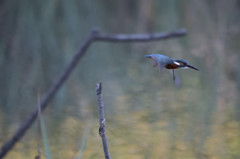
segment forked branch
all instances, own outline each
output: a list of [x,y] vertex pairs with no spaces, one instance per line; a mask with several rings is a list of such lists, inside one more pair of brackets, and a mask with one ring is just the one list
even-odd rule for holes
[[[97,41],[114,42],[146,42],[151,41],[162,40],[170,38],[174,38],[183,36],[187,33],[185,29],[180,29],[175,31],[169,32],[156,33],[146,34],[103,34],[98,31],[99,30],[93,29],[92,31],[80,47],[79,51],[74,55],[72,59],[60,75],[52,85],[48,91],[43,97],[40,102],[40,107],[42,111],[44,111],[48,104],[53,98],[58,91],[64,83],[69,77],[71,73],[86,52],[88,48],[92,43]],[[7,153],[8,151],[12,149],[15,144],[20,140],[36,119],[37,117],[38,111],[37,106],[36,108],[20,126],[19,128],[10,140],[5,143],[2,147],[0,151],[0,159],[4,157]]]

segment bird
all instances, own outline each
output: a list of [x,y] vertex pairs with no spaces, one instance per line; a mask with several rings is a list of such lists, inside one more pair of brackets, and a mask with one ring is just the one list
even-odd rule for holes
[[146,58],[149,58],[153,60],[154,62],[154,63],[153,67],[158,67],[159,71],[160,71],[164,68],[172,70],[173,74],[173,79],[176,85],[181,85],[178,83],[180,83],[175,74],[174,70],[180,68],[184,68],[182,69],[189,68],[199,71],[200,70],[196,67],[190,64],[185,60],[181,59],[174,59],[164,55],[160,54],[152,54],[150,55],[145,55]]

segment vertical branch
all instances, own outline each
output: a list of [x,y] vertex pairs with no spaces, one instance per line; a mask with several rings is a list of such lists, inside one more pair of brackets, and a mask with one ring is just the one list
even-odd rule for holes
[[102,138],[103,150],[104,150],[105,158],[107,159],[111,159],[110,153],[108,148],[107,137],[105,129],[105,123],[104,112],[104,108],[102,92],[102,84],[101,82],[96,84],[96,89],[98,105],[99,115],[99,123],[100,125],[99,130],[99,134]]
[[37,116],[37,141],[38,145],[37,143],[38,149],[38,155],[34,157],[36,158],[34,159],[40,159],[41,157],[41,133],[40,118],[41,113],[40,100],[40,96],[38,93],[38,102],[37,107],[38,111]]

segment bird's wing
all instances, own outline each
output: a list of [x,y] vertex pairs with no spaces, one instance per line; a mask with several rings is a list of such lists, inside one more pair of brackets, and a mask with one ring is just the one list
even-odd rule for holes
[[161,71],[165,66],[163,63],[159,62],[157,64],[159,71],[160,73]]

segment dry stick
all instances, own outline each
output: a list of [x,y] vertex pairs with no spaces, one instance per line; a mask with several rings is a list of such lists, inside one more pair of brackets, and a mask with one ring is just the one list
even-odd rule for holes
[[99,134],[102,138],[102,141],[104,153],[106,159],[111,159],[111,158],[108,147],[106,131],[105,130],[105,123],[104,112],[104,108],[102,92],[102,84],[101,82],[96,84],[96,89],[98,105],[99,115],[99,123],[100,125],[99,130]]
[[[41,100],[40,105],[42,111],[44,111],[48,104],[64,83],[68,78],[75,67],[86,52],[86,51],[91,44],[92,42],[96,41],[117,42],[142,42],[160,40],[184,36],[186,34],[186,30],[184,29],[176,30],[178,31],[160,33],[150,34],[130,34],[132,35],[124,34],[119,34],[111,35],[101,34],[98,30],[94,29],[90,34],[88,37],[81,46],[79,50],[72,59],[63,72],[57,79],[53,84],[45,95]],[[4,157],[7,153],[8,151],[12,149],[15,144],[20,140],[36,119],[38,110],[36,108],[21,125],[19,129],[16,132],[11,139],[4,144],[0,151],[0,159]]]

